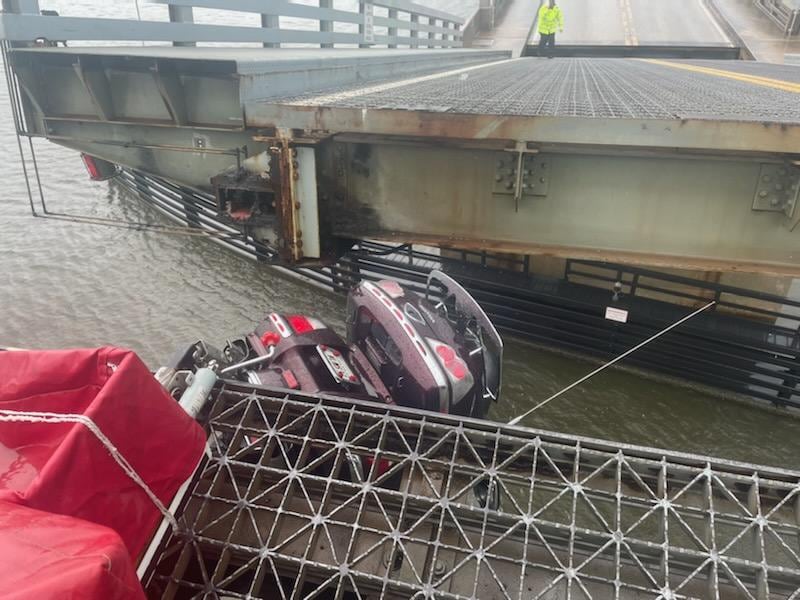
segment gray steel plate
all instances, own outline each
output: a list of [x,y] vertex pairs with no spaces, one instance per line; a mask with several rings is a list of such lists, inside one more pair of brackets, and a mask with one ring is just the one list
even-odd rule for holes
[[[280,104],[319,107],[381,109],[446,113],[536,117],[541,116],[636,119],[685,119],[783,123],[800,124],[800,91],[778,89],[764,82],[744,81],[736,77],[758,77],[776,80],[797,88],[800,78],[800,67],[726,61],[672,61],[675,67],[636,59],[524,58],[457,70],[444,74],[364,86],[353,86],[273,101]],[[677,67],[687,65],[727,72],[729,76],[689,71]]]

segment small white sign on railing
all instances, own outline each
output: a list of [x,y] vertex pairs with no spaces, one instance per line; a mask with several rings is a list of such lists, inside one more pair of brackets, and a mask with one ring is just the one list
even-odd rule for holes
[[629,316],[629,312],[626,310],[610,307],[606,308],[605,318],[608,320],[617,322],[622,323],[627,323]]
[[374,23],[374,5],[370,2],[366,2],[363,9],[364,13],[364,43],[370,44],[375,42]]

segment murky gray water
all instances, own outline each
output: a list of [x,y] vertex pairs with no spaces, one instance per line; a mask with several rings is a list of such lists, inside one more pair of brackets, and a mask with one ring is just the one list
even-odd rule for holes
[[[207,240],[84,225],[30,217],[5,86],[0,84],[0,179],[3,183],[0,201],[0,344],[40,348],[114,344],[133,348],[150,364],[155,366],[183,342],[203,338],[221,343],[227,336],[249,330],[268,310],[305,311],[321,316],[337,329],[343,327],[343,299],[327,295],[225,251]],[[757,408],[745,406],[618,371],[607,372],[541,410],[528,423],[540,428],[800,469],[800,421]],[[160,216],[114,185],[89,183],[77,154],[41,141],[36,144],[47,199],[52,210],[137,221],[161,221]],[[508,341],[504,397],[492,416],[505,421],[593,369],[594,365]],[[132,2],[97,3],[97,16],[136,16]],[[73,2],[41,2],[66,14],[84,15],[89,1]],[[158,18],[165,7],[141,5],[148,18]]]

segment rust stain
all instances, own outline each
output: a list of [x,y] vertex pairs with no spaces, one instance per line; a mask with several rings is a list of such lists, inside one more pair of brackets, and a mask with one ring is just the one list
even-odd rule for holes
[[409,137],[423,139],[518,141],[585,146],[647,148],[680,148],[711,151],[796,153],[800,143],[800,124],[767,123],[730,121],[711,121],[684,119],[628,119],[528,116],[505,116],[382,109],[365,110],[350,108],[275,105],[259,105],[258,115],[251,117],[250,127],[268,127],[277,125],[307,130],[319,130],[334,134],[365,134],[390,137]]

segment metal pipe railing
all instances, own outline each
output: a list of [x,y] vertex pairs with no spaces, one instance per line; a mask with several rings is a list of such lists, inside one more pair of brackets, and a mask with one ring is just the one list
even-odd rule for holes
[[[39,40],[78,41],[113,41],[170,42],[177,46],[195,45],[199,43],[260,43],[267,47],[278,47],[284,44],[310,44],[322,47],[341,45],[429,48],[461,47],[463,34],[461,28],[464,22],[460,17],[405,0],[362,0],[354,4],[354,11],[334,7],[332,0],[319,0],[317,5],[297,4],[288,0],[154,0],[169,7],[169,22],[136,20],[46,16],[39,14],[37,0],[3,0],[4,13],[0,17],[0,39],[16,42],[33,42]],[[261,27],[197,23],[195,9],[210,9],[261,15]],[[317,29],[285,28],[281,22],[282,17],[316,21]],[[347,31],[339,25],[358,25],[358,33]]]
[[800,8],[795,8],[787,4],[785,0],[753,0],[755,5],[770,19],[783,30],[784,34],[788,36],[800,34]]

